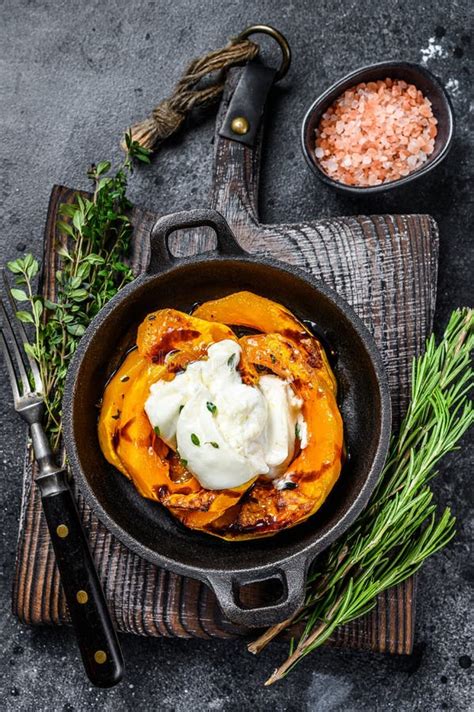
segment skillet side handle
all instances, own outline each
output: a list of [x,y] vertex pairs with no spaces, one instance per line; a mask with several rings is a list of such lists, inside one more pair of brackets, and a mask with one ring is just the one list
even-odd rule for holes
[[150,261],[146,273],[157,274],[165,269],[181,262],[183,258],[177,258],[173,256],[169,248],[168,240],[170,235],[177,230],[190,228],[209,227],[215,231],[217,238],[217,251],[213,254],[228,256],[239,256],[247,254],[238,244],[227,222],[220,213],[212,209],[196,209],[192,210],[179,212],[164,216],[158,219],[152,229],[150,239]]
[[[270,626],[284,621],[292,617],[303,604],[306,584],[306,566],[304,561],[298,560],[283,568],[279,568],[255,575],[235,574],[214,574],[206,579],[214,592],[225,617],[235,624],[251,628]],[[242,605],[239,599],[239,588],[244,585],[261,583],[277,578],[283,586],[283,594],[277,602],[266,606],[250,608]]]

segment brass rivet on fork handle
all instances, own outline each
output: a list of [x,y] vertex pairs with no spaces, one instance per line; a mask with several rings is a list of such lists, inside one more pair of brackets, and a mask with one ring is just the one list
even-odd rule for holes
[[59,537],[63,539],[67,537],[69,533],[69,528],[64,524],[59,524],[56,529],[56,532]]
[[76,599],[79,604],[83,605],[87,603],[89,599],[88,595],[86,591],[81,589],[76,594]]
[[105,651],[101,650],[97,650],[94,655],[94,659],[96,663],[100,665],[104,664],[107,660],[107,655]]

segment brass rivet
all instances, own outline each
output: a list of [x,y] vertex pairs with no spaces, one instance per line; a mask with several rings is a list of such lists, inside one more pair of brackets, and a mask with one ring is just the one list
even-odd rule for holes
[[105,663],[107,659],[107,657],[106,653],[102,650],[95,651],[94,658],[96,662],[96,663],[101,664]]
[[79,590],[76,595],[76,598],[79,604],[83,604],[87,603],[88,599],[88,595],[86,591],[82,590]]
[[61,538],[65,538],[69,535],[69,531],[68,527],[64,524],[60,524],[56,529],[56,531],[57,535]]
[[245,135],[249,130],[250,126],[248,120],[244,117],[237,117],[232,120],[231,124],[231,128],[233,132],[239,135]]

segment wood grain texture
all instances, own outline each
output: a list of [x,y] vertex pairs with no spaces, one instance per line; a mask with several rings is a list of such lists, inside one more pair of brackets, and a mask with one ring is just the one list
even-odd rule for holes
[[[267,254],[311,272],[340,293],[353,307],[375,336],[387,369],[392,396],[395,428],[406,407],[409,390],[411,359],[420,351],[431,328],[435,304],[438,249],[437,227],[428,215],[341,217],[294,224],[263,225],[258,222],[258,180],[261,140],[254,150],[220,137],[217,133],[240,72],[236,70],[230,74],[216,124],[214,174],[210,204],[224,214],[242,247],[254,254]],[[119,630],[144,635],[210,638],[235,636],[246,632],[224,620],[213,594],[204,584],[157,568],[131,552],[110,534],[91,512],[77,493],[81,513],[114,620]],[[28,450],[26,456],[18,548],[13,596],[13,610],[22,621],[29,624],[60,624],[69,620],[37,490],[32,484],[31,454]],[[393,653],[410,653],[413,643],[415,583],[412,579],[380,596],[377,607],[367,616],[337,631],[331,643],[338,646],[364,648]],[[43,284],[44,295],[53,296],[55,267],[54,247],[59,237],[55,228],[59,204],[74,201],[74,191],[57,185],[52,191],[45,234]],[[148,235],[157,216],[135,207],[132,264],[137,275],[148,261]],[[176,255],[191,254],[213,248],[213,237],[208,230],[175,234],[170,242]]]

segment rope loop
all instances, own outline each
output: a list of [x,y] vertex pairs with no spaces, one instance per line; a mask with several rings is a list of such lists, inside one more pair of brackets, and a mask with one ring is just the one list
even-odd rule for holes
[[[257,57],[259,50],[259,46],[246,38],[231,40],[225,47],[210,52],[192,61],[177,84],[171,96],[160,102],[146,119],[133,125],[130,129],[132,140],[137,142],[144,148],[152,150],[178,130],[186,117],[193,109],[212,104],[218,101],[224,89],[224,80],[222,73],[232,67],[246,63]],[[197,88],[198,83],[207,76],[216,72],[220,73],[213,82],[202,88]],[[125,149],[125,141],[121,145]]]

